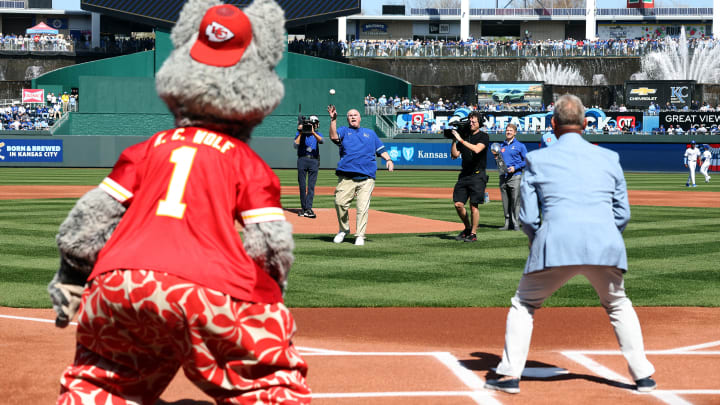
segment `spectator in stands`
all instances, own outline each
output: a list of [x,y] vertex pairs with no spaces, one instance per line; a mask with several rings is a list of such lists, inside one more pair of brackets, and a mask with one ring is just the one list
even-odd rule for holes
[[69,96],[68,107],[68,111],[77,111],[77,99],[75,95],[71,95]]

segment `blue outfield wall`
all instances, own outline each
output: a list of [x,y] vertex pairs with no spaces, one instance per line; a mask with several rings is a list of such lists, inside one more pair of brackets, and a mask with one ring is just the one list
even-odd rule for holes
[[[45,136],[4,135],[0,133],[0,167],[112,167],[123,149],[148,138],[137,136],[83,136],[79,135]],[[625,171],[645,171],[682,172],[686,170],[683,165],[683,157],[686,145],[684,137],[671,143],[592,142],[615,151],[620,155],[621,163]],[[397,169],[448,169],[457,170],[461,161],[450,159],[450,141],[445,139],[409,140],[383,139],[387,149],[393,159]],[[284,137],[258,137],[251,140],[250,146],[273,168],[296,168],[296,152],[293,147],[292,136]],[[334,169],[339,159],[338,147],[331,142],[327,141],[320,146],[321,168]],[[530,152],[540,147],[536,136],[523,141],[524,134],[521,139]],[[720,159],[718,143],[698,140],[699,143],[711,143],[714,161]],[[488,157],[488,170],[497,170],[491,153]],[[503,135],[491,135],[491,142],[501,141]],[[378,167],[385,168],[384,162],[378,158]]]

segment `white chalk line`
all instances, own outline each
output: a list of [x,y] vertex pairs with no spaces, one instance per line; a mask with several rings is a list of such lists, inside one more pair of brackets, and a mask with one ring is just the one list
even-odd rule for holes
[[[468,387],[471,391],[419,391],[397,392],[373,392],[351,393],[313,393],[312,398],[343,398],[398,397],[440,397],[467,396],[479,405],[502,405],[494,397],[494,393],[483,389],[484,381],[468,369],[462,366],[456,357],[448,352],[351,352],[296,346],[303,356],[429,356],[433,357],[446,367],[464,384]],[[0,314],[0,318],[55,324],[54,320]],[[77,326],[76,321],[69,324]]]
[[[3,318],[17,320],[23,320],[35,322],[48,323],[55,324],[55,320],[51,320],[39,318],[22,317],[18,316],[4,315],[0,314],[0,318]],[[70,322],[69,325],[77,326],[77,322]]]
[[[594,360],[587,357],[593,355],[611,355],[622,356],[621,352],[617,350],[589,350],[585,351],[577,350],[560,351],[564,355],[597,375],[608,380],[630,384],[634,384],[625,377],[613,371]],[[683,398],[683,395],[720,395],[720,390],[706,389],[674,390],[656,390],[648,393],[669,405],[691,405],[693,403]],[[645,355],[692,355],[707,356],[720,355],[720,351],[701,351],[703,349],[720,346],[720,340],[706,343],[664,350],[647,350]],[[647,395],[636,391],[631,391],[636,394]]]

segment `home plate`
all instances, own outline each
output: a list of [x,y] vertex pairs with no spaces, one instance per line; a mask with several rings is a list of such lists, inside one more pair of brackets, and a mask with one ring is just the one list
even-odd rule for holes
[[[564,375],[569,374],[569,371],[566,369],[554,367],[539,367],[535,368],[530,367],[523,369],[522,377],[533,378],[551,378],[560,375]],[[494,368],[491,370],[496,371],[496,369]]]

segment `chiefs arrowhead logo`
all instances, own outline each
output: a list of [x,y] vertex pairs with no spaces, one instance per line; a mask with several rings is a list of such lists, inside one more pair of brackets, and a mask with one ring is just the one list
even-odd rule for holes
[[228,28],[214,21],[206,27],[205,33],[209,41],[214,42],[223,42],[227,41],[231,39],[235,36]]

